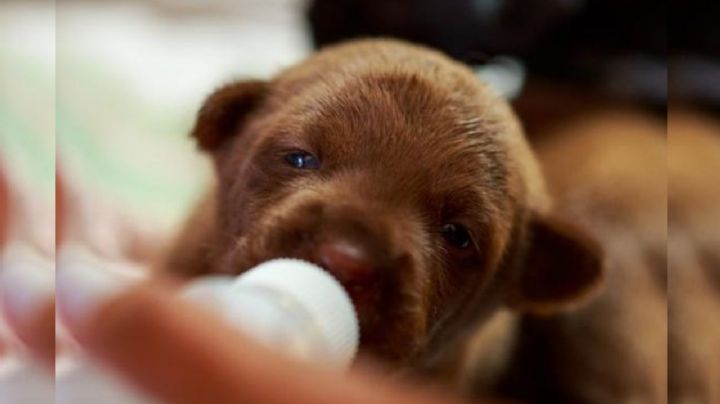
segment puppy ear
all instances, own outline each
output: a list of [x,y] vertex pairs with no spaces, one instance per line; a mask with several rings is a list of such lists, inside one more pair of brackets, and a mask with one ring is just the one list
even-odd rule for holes
[[215,150],[240,129],[249,114],[259,106],[267,91],[268,83],[263,81],[239,81],[227,85],[218,89],[208,97],[198,113],[194,128],[191,133],[200,148],[205,151]]
[[577,228],[558,220],[536,216],[531,221],[529,232],[529,244],[525,264],[517,278],[511,303],[519,309],[537,314],[548,314],[573,307],[589,299],[602,283],[604,272],[604,264],[603,253],[596,242]]

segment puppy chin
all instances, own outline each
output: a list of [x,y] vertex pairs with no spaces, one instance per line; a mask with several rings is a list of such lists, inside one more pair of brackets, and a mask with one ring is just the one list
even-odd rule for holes
[[361,336],[360,353],[373,359],[393,365],[410,364],[424,345],[428,331],[427,322],[427,315],[421,303],[413,298],[414,294],[405,294],[401,286],[383,290],[373,290],[377,295],[377,300],[371,302],[359,300],[354,300],[360,321]]

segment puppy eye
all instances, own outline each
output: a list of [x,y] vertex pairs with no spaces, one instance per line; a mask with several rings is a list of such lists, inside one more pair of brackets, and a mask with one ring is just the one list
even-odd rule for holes
[[469,233],[466,228],[458,224],[454,223],[448,223],[442,226],[442,234],[446,241],[447,242],[454,247],[460,249],[465,249],[469,247],[471,243],[471,238]]
[[285,160],[293,167],[299,169],[318,169],[320,165],[318,160],[314,156],[309,153],[302,151],[297,151],[289,154],[285,156]]

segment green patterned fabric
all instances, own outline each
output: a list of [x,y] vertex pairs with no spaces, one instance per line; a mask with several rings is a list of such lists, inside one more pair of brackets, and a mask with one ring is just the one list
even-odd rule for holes
[[171,224],[183,217],[206,185],[209,169],[207,162],[199,156],[187,134],[194,111],[170,110],[150,104],[133,92],[109,72],[64,52],[58,59],[57,150],[61,168],[71,180],[80,182],[135,216],[146,216],[166,224]]
[[9,177],[22,182],[36,193],[39,198],[51,199],[54,191],[55,158],[54,149],[54,87],[53,78],[45,65],[28,57],[21,57],[9,47],[0,45],[0,97],[0,159]]
[[57,82],[54,70],[16,49],[0,47],[0,130],[0,159],[11,177],[38,198],[52,202],[54,194],[55,159],[57,155],[59,170],[73,189],[81,190],[81,194],[119,211],[132,220],[147,220],[163,228],[173,227],[184,217],[207,185],[210,174],[209,164],[196,150],[187,133],[194,114],[192,110],[169,109],[149,103],[101,66],[64,52],[57,58]]

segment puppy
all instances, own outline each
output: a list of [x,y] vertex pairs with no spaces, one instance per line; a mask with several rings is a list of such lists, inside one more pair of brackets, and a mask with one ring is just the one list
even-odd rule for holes
[[668,172],[669,282],[669,399],[673,403],[720,403],[720,189],[716,175],[720,170],[720,122],[695,111],[672,106],[668,115]]
[[551,218],[550,205],[539,169],[518,122],[505,101],[492,94],[469,69],[432,50],[392,40],[365,40],[329,47],[268,81],[236,81],[214,91],[200,109],[192,134],[201,150],[212,156],[217,174],[217,186],[195,213],[166,259],[165,270],[186,277],[213,273],[238,274],[263,261],[278,257],[295,257],[314,262],[336,277],[350,294],[358,313],[361,327],[361,354],[375,358],[393,369],[436,375],[451,373],[466,340],[501,307],[546,313],[581,301],[597,287],[602,275],[601,255],[595,243],[574,228]]
[[[606,254],[607,270],[605,287],[600,295],[588,305],[571,312],[548,317],[528,317],[519,345],[525,350],[516,358],[521,379],[534,381],[532,401],[565,403],[665,403],[667,391],[667,318],[666,269],[667,208],[666,193],[667,187],[664,126],[661,122],[632,111],[603,111],[567,122],[538,142],[537,151],[559,216],[576,224],[600,242]],[[529,358],[537,359],[538,367],[528,367]],[[514,391],[522,390],[515,384]]]

